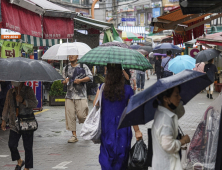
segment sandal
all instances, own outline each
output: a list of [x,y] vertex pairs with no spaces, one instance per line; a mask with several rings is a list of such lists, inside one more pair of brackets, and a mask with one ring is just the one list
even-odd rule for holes
[[15,170],[21,170],[24,165],[25,165],[25,161],[23,159],[21,166],[17,165],[16,164]]

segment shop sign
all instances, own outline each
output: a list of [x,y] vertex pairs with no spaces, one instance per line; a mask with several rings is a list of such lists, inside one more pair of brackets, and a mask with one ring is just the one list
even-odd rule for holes
[[179,6],[175,6],[171,7],[164,7],[164,11],[169,11],[178,7]]
[[1,49],[1,58],[12,58],[21,56],[21,43],[8,41],[4,41]]
[[1,39],[21,39],[21,34],[18,32],[13,31],[8,29],[5,29],[1,28]]
[[148,20],[148,24],[151,24],[152,20],[152,13],[148,13],[148,17],[147,15]]
[[136,22],[136,18],[122,18],[121,21],[124,22]]
[[153,8],[152,11],[153,18],[159,17],[161,15],[160,12],[160,8]]
[[158,1],[160,2],[154,2],[151,4],[152,8],[162,7],[162,2]]
[[136,10],[143,10],[144,8],[144,6],[142,5],[138,6],[136,6]]
[[149,4],[145,5],[144,4],[144,9],[148,9],[151,8],[151,5]]
[[141,13],[140,16],[140,26],[144,26],[145,24],[145,13]]

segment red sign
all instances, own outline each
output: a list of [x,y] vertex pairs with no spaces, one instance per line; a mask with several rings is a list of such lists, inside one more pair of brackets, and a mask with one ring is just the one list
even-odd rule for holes
[[42,37],[41,23],[41,19],[40,15],[23,8],[20,7],[16,5],[14,5],[10,3],[6,0],[1,0],[1,4],[2,22],[3,28],[6,28],[14,31],[19,32],[22,34],[25,34],[37,37]]
[[47,17],[43,17],[43,38],[46,39],[61,39],[72,38],[74,35],[74,24],[72,19],[67,18],[63,18]]

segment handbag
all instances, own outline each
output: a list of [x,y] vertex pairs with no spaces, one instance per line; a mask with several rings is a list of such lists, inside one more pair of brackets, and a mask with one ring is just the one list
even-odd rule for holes
[[172,58],[170,58],[164,66],[165,67],[161,67],[161,78],[163,78],[164,70],[164,69],[170,60]]
[[[35,114],[34,116],[33,109],[31,108],[26,108],[22,109],[18,114],[16,122],[15,120],[15,125],[18,131],[21,133],[29,132],[33,132],[37,130],[38,128],[38,124],[36,119],[35,118]],[[18,106],[16,106],[16,95],[14,92],[14,103],[16,112],[18,110]]]
[[146,170],[148,169],[147,158],[147,151],[148,153],[147,147],[142,138],[141,140],[137,141],[131,149],[129,154],[128,165],[128,170]]
[[92,140],[96,145],[96,143],[100,143],[101,129],[101,109],[102,93],[105,85],[104,83],[101,87],[100,92],[96,101],[96,105],[99,101],[99,106],[95,105],[92,109],[88,116],[87,117],[82,127],[80,134],[81,138],[82,136],[84,140]]

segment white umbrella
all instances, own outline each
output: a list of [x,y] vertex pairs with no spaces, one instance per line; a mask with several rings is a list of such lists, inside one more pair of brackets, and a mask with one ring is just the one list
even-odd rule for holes
[[46,51],[42,57],[43,60],[67,60],[67,56],[70,55],[76,55],[80,56],[77,58],[79,59],[89,51],[92,49],[87,45],[87,44],[79,42],[75,42],[73,43],[69,43],[57,44],[51,47]]

